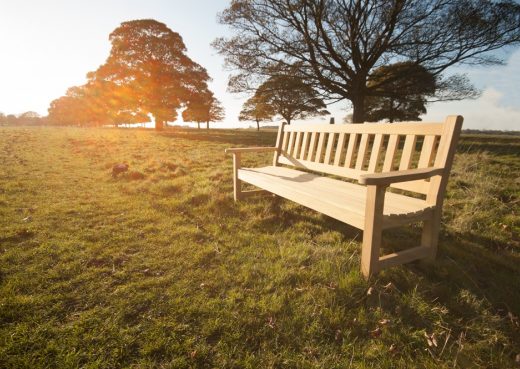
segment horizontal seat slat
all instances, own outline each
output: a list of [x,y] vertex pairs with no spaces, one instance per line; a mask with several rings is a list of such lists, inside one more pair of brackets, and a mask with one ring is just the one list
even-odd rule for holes
[[[323,213],[358,228],[363,230],[366,198],[366,188],[363,186],[314,174],[286,168],[273,166],[260,168],[241,168],[238,173],[239,179],[272,192],[276,194]],[[430,207],[424,201],[393,193],[387,193],[383,215],[387,217],[409,215],[407,219],[421,213]]]

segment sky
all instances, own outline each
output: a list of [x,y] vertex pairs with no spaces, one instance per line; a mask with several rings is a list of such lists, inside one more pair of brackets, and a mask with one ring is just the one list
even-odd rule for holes
[[[232,34],[230,30],[217,22],[217,14],[228,6],[230,0],[0,0],[0,112],[7,114],[18,114],[28,111],[34,111],[46,116],[50,101],[65,94],[68,87],[85,84],[87,72],[97,69],[106,59],[110,51],[109,34],[122,22],[137,19],[156,19],[181,35],[187,47],[189,56],[208,70],[213,80],[209,86],[226,108],[225,122],[215,124],[221,127],[246,128],[250,123],[238,121],[238,115],[245,96],[230,94],[226,90],[229,71],[224,70],[223,59],[209,44],[217,37]],[[442,121],[446,115],[459,114],[465,117],[464,128],[510,130],[520,130],[520,49],[508,51],[505,57],[506,65],[489,67],[458,68],[453,71],[467,73],[470,79],[483,92],[479,99],[456,102],[435,103],[428,106],[428,113],[422,118],[426,121]],[[337,103],[328,109],[339,123],[349,112],[347,103]],[[311,119],[315,122],[326,121],[327,117]]]

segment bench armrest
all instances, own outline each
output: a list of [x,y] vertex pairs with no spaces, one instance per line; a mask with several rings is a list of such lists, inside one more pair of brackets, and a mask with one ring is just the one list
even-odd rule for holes
[[359,181],[360,184],[371,185],[389,185],[393,183],[405,182],[409,181],[425,179],[429,178],[434,176],[443,174],[445,168],[438,168],[434,167],[432,168],[421,168],[405,170],[387,172],[383,173],[375,173],[363,175],[360,176]]
[[243,148],[231,148],[225,149],[225,153],[230,153],[232,154],[246,152],[273,152],[277,150],[277,147],[247,147]]

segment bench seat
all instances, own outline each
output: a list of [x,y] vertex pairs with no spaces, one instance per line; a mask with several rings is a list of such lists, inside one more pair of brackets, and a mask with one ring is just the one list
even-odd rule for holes
[[[282,197],[293,201],[357,228],[363,230],[365,225],[366,187],[361,185],[289,168],[278,166],[268,166],[257,168],[242,168],[238,170],[238,178],[243,181]],[[386,192],[383,213],[383,228],[395,227],[399,222],[406,224],[415,220],[419,221],[429,216],[434,207],[429,205],[423,200],[394,193]]]

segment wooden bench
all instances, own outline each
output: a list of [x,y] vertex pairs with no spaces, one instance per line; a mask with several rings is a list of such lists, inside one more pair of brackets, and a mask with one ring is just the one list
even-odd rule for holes
[[[462,116],[448,116],[444,123],[425,123],[419,122],[384,124],[376,123],[333,125],[328,124],[312,125],[280,125],[275,147],[231,148],[225,152],[233,154],[234,201],[261,192],[272,193],[327,215],[364,231],[361,260],[362,274],[367,277],[385,268],[423,258],[434,259],[436,254],[442,207],[446,186],[463,120]],[[424,222],[420,246],[380,257],[382,230],[418,221]],[[241,168],[241,155],[245,153],[270,152],[274,152],[273,165],[257,168]],[[262,190],[242,191],[241,182],[250,183]],[[325,174],[357,181],[356,183],[324,176]],[[403,191],[387,191],[389,186]]]

